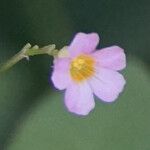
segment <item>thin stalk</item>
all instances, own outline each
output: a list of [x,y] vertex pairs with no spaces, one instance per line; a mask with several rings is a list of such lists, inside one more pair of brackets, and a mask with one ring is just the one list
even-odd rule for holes
[[31,47],[31,46],[29,43],[27,44],[23,47],[21,51],[20,51],[15,55],[9,59],[9,60],[4,63],[0,65],[0,73],[2,73],[8,70],[12,67],[17,63],[23,59],[25,59],[23,58],[29,59],[30,56],[41,55],[41,54],[45,54],[55,57],[57,56],[58,50],[55,49],[55,45],[54,44],[50,45],[40,48],[36,45],[33,47]]

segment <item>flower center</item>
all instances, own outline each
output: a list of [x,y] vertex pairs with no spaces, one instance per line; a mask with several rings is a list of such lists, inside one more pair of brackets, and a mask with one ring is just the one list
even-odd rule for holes
[[79,82],[84,80],[90,77],[95,73],[94,66],[95,62],[93,58],[91,56],[85,55],[80,55],[78,56],[72,60],[70,68],[70,72],[71,76],[74,81]]

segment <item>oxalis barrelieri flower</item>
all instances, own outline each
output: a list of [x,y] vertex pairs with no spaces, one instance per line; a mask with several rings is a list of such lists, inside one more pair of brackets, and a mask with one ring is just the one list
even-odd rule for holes
[[54,61],[54,69],[51,78],[53,82],[55,87],[60,90],[66,89],[65,94],[65,104],[68,110],[73,113],[80,115],[86,115],[95,107],[94,94],[100,99],[105,102],[112,102],[116,100],[119,94],[123,89],[125,84],[125,80],[123,76],[117,71],[124,69],[126,65],[126,59],[125,54],[123,49],[118,46],[113,46],[101,49],[102,50],[95,50],[99,42],[99,37],[97,33],[91,33],[87,34],[83,33],[77,33],[69,46],[64,48],[59,52],[58,57]]

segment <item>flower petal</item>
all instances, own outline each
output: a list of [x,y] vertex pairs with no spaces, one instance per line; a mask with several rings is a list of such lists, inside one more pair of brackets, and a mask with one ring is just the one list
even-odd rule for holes
[[119,94],[123,89],[125,84],[125,80],[123,76],[119,73],[115,71],[103,68],[100,68],[96,74],[95,77],[94,77],[90,80],[89,81],[90,84],[92,89],[93,89],[94,94],[101,99],[106,102],[111,102],[115,100],[118,96]]
[[91,88],[89,86],[85,81],[84,83],[78,84],[72,83],[67,89],[65,95],[65,102],[66,106],[70,112],[72,112],[79,115],[87,115],[95,106],[95,104]]
[[55,59],[54,64],[54,70],[52,74],[52,77],[51,78],[53,82],[55,87],[60,90],[61,90],[65,89],[70,82],[69,67],[70,62],[69,58],[58,58],[60,59]]
[[79,32],[81,33],[77,33],[75,36],[75,37],[72,42],[68,48],[69,51],[71,56],[74,57],[82,53],[86,54],[92,52],[94,49],[95,51],[95,49],[99,42],[99,37],[97,33],[91,33],[87,34],[83,33]]
[[112,46],[110,47],[104,48],[95,52],[94,54],[93,52],[93,55],[96,59],[100,66],[115,70],[120,70],[124,68],[125,68],[126,64],[126,59],[125,54],[123,49],[117,46]]

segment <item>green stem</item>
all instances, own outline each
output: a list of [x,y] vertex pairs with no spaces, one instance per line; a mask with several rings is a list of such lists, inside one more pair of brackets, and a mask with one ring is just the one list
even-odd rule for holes
[[54,44],[50,45],[40,48],[36,45],[33,47],[31,47],[31,46],[29,43],[25,45],[22,50],[15,55],[11,58],[5,63],[1,64],[0,69],[0,73],[4,72],[11,68],[12,67],[21,60],[25,58],[28,59],[29,59],[29,56],[32,56],[44,54],[48,54],[48,55],[56,57],[58,52],[59,51],[55,49],[55,45]]

